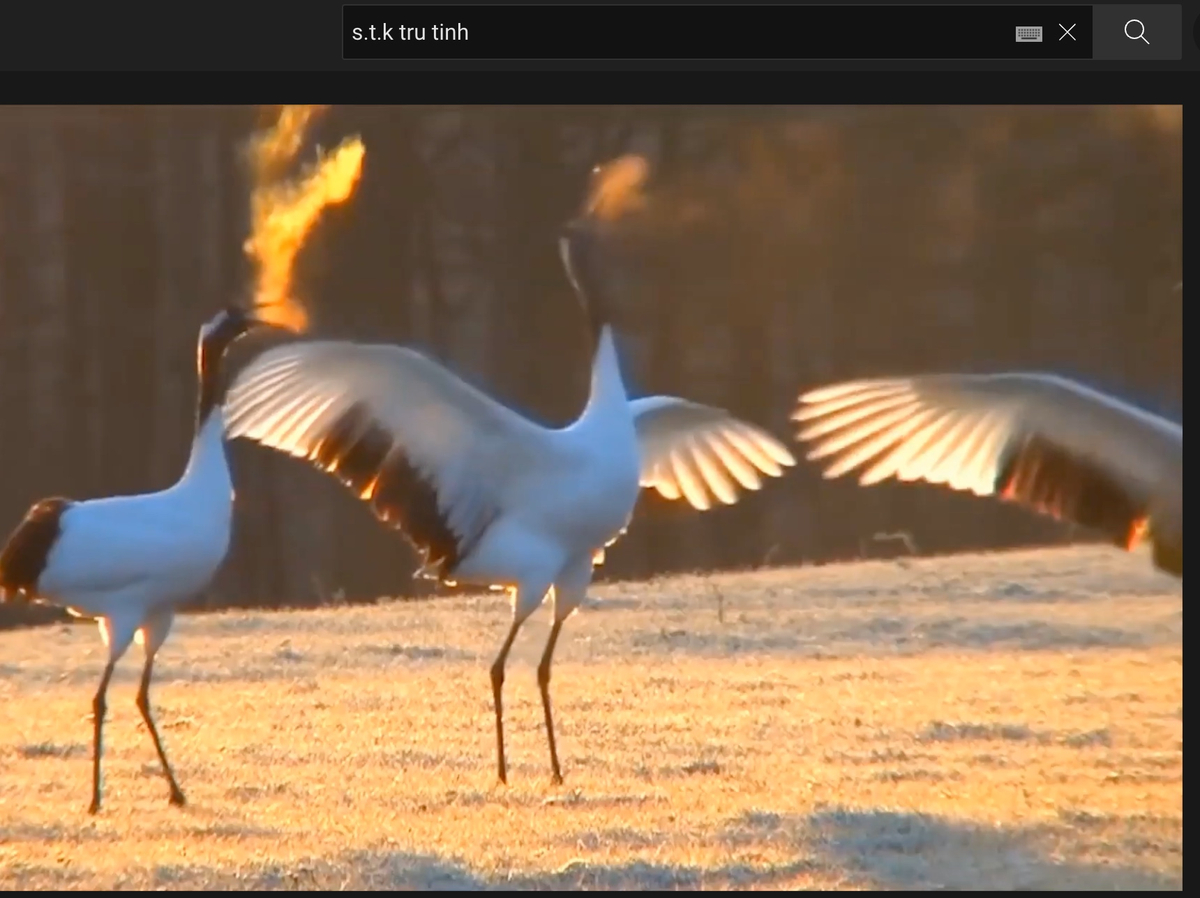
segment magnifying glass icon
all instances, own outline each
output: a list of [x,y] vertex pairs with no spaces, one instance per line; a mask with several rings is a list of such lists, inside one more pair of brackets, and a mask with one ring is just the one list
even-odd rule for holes
[[1131,40],[1140,40],[1148,45],[1149,43],[1145,36],[1145,27],[1143,21],[1136,19],[1132,19],[1125,22],[1124,31],[1126,37]]

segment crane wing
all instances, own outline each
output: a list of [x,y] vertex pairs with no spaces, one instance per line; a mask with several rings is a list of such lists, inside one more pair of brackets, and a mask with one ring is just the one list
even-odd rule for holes
[[380,519],[401,529],[425,556],[425,566],[440,565],[447,576],[501,512],[506,473],[537,465],[542,453],[548,452],[548,431],[480,392],[433,360],[408,347],[340,341],[312,341],[287,344],[265,351],[243,370],[229,389],[224,407],[228,436],[246,438],[308,461],[336,477],[369,504]]
[[725,410],[669,396],[652,396],[631,401],[641,455],[641,486],[655,488],[662,496],[674,500],[683,496],[696,509],[705,510],[711,507],[714,496],[726,505],[739,501],[734,480],[746,490],[759,490],[761,485],[760,473],[775,477],[782,476],[782,468],[794,465],[796,460],[785,446],[760,428],[734,417]]
[[859,484],[870,485],[892,477],[904,481],[922,480],[982,496],[997,495],[1044,513],[1103,531],[1117,544],[1127,548],[1140,535],[1155,486],[1172,466],[1181,465],[1182,429],[1177,425],[1059,376],[1033,373],[1002,373],[985,375],[947,374],[851,381],[826,386],[801,394],[793,419],[801,424],[797,439],[812,445],[806,458],[824,461],[824,477],[833,478],[859,469]]

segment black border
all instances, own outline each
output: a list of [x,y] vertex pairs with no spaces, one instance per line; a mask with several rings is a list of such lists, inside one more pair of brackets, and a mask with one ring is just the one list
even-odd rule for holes
[[883,78],[858,71],[848,63],[843,78],[815,78],[805,72],[784,73],[769,67],[760,71],[698,72],[674,71],[557,71],[552,79],[537,71],[490,72],[485,79],[465,73],[438,78],[425,78],[406,73],[352,72],[227,72],[198,77],[194,74],[94,73],[78,78],[0,79],[0,104],[210,105],[295,103],[356,104],[578,105],[605,104],[638,105],[683,104],[777,105],[882,104],[1042,104],[1143,103],[1182,104],[1188,80],[1166,71],[1108,72],[1008,72],[999,76],[992,71],[958,72],[952,79],[937,71],[891,73]]
[[[693,60],[684,62],[607,63],[574,59],[554,62],[439,60],[425,62],[409,60],[363,61],[341,59],[342,3],[323,0],[300,4],[290,0],[207,0],[203,3],[155,8],[140,4],[27,4],[8,10],[0,35],[0,67],[6,100],[17,87],[29,88],[29,81],[14,86],[12,76],[20,72],[229,72],[369,72],[614,71],[632,68],[648,71],[725,71],[766,67],[782,71],[1047,71],[1188,71],[1200,68],[1196,34],[1198,5],[1196,0],[1184,3],[1183,60],[1159,63],[1093,60],[928,61],[924,60],[801,60],[786,62]],[[925,5],[955,5],[936,0],[925,0]],[[1012,0],[988,0],[991,4],[1012,5]]]

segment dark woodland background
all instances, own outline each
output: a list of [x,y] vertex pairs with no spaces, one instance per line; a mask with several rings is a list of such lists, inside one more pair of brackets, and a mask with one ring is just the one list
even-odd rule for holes
[[[1180,107],[592,107],[334,107],[315,122],[303,158],[359,133],[367,149],[361,183],[349,204],[328,210],[300,260],[300,287],[318,333],[366,340],[417,343],[499,397],[552,425],[577,414],[587,391],[586,332],[557,256],[555,232],[579,207],[591,165],[633,150],[653,161],[648,204],[622,224],[639,261],[631,278],[643,343],[628,374],[641,393],[673,393],[727,408],[793,442],[789,415],[799,390],[836,378],[929,371],[1033,367],[1074,375],[1182,420],[1182,111]],[[37,497],[60,494],[79,498],[163,488],[182,471],[192,434],[196,329],[218,306],[247,298],[252,273],[240,247],[247,233],[250,178],[244,144],[266,116],[257,108],[6,107],[0,111],[0,524],[6,533]],[[1085,536],[1014,508],[919,484],[858,488],[853,478],[828,483],[802,457],[799,466],[733,506],[702,513],[644,491],[631,531],[612,550],[596,577],[642,577],[663,572],[1061,543]],[[239,441],[229,449],[237,493],[233,550],[220,576],[196,607],[305,605],[431,594],[430,584],[410,579],[413,553],[340,484],[296,461]],[[0,624],[44,620],[55,611],[4,607]],[[883,535],[903,531],[911,548]]]

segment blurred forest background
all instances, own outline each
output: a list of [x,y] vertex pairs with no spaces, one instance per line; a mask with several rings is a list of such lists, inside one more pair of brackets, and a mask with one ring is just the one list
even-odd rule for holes
[[[317,334],[420,345],[487,390],[548,424],[565,424],[582,406],[589,382],[585,327],[558,260],[555,233],[581,203],[591,166],[625,152],[643,152],[653,163],[648,203],[625,220],[642,345],[628,373],[641,394],[666,392],[725,407],[793,442],[789,417],[798,391],[831,379],[923,371],[1029,367],[1071,374],[1182,420],[1182,107],[588,107],[333,107],[314,124],[306,157],[357,133],[367,147],[362,180],[349,203],[328,210],[300,260],[300,286]],[[0,528],[7,532],[42,495],[84,497],[161,489],[180,475],[192,435],[196,328],[220,305],[247,299],[252,276],[241,247],[248,229],[250,178],[244,145],[265,119],[256,107],[2,107],[0,119]],[[800,465],[732,507],[702,513],[644,492],[629,533],[611,550],[597,578],[640,577],[665,572],[1067,542],[1085,536],[1016,509],[927,486],[823,481],[815,465]],[[254,445],[230,446],[237,496],[232,557],[198,607],[299,605],[431,594],[431,584],[410,579],[413,553],[332,478]],[[6,606],[0,624],[46,619],[52,611]]]

